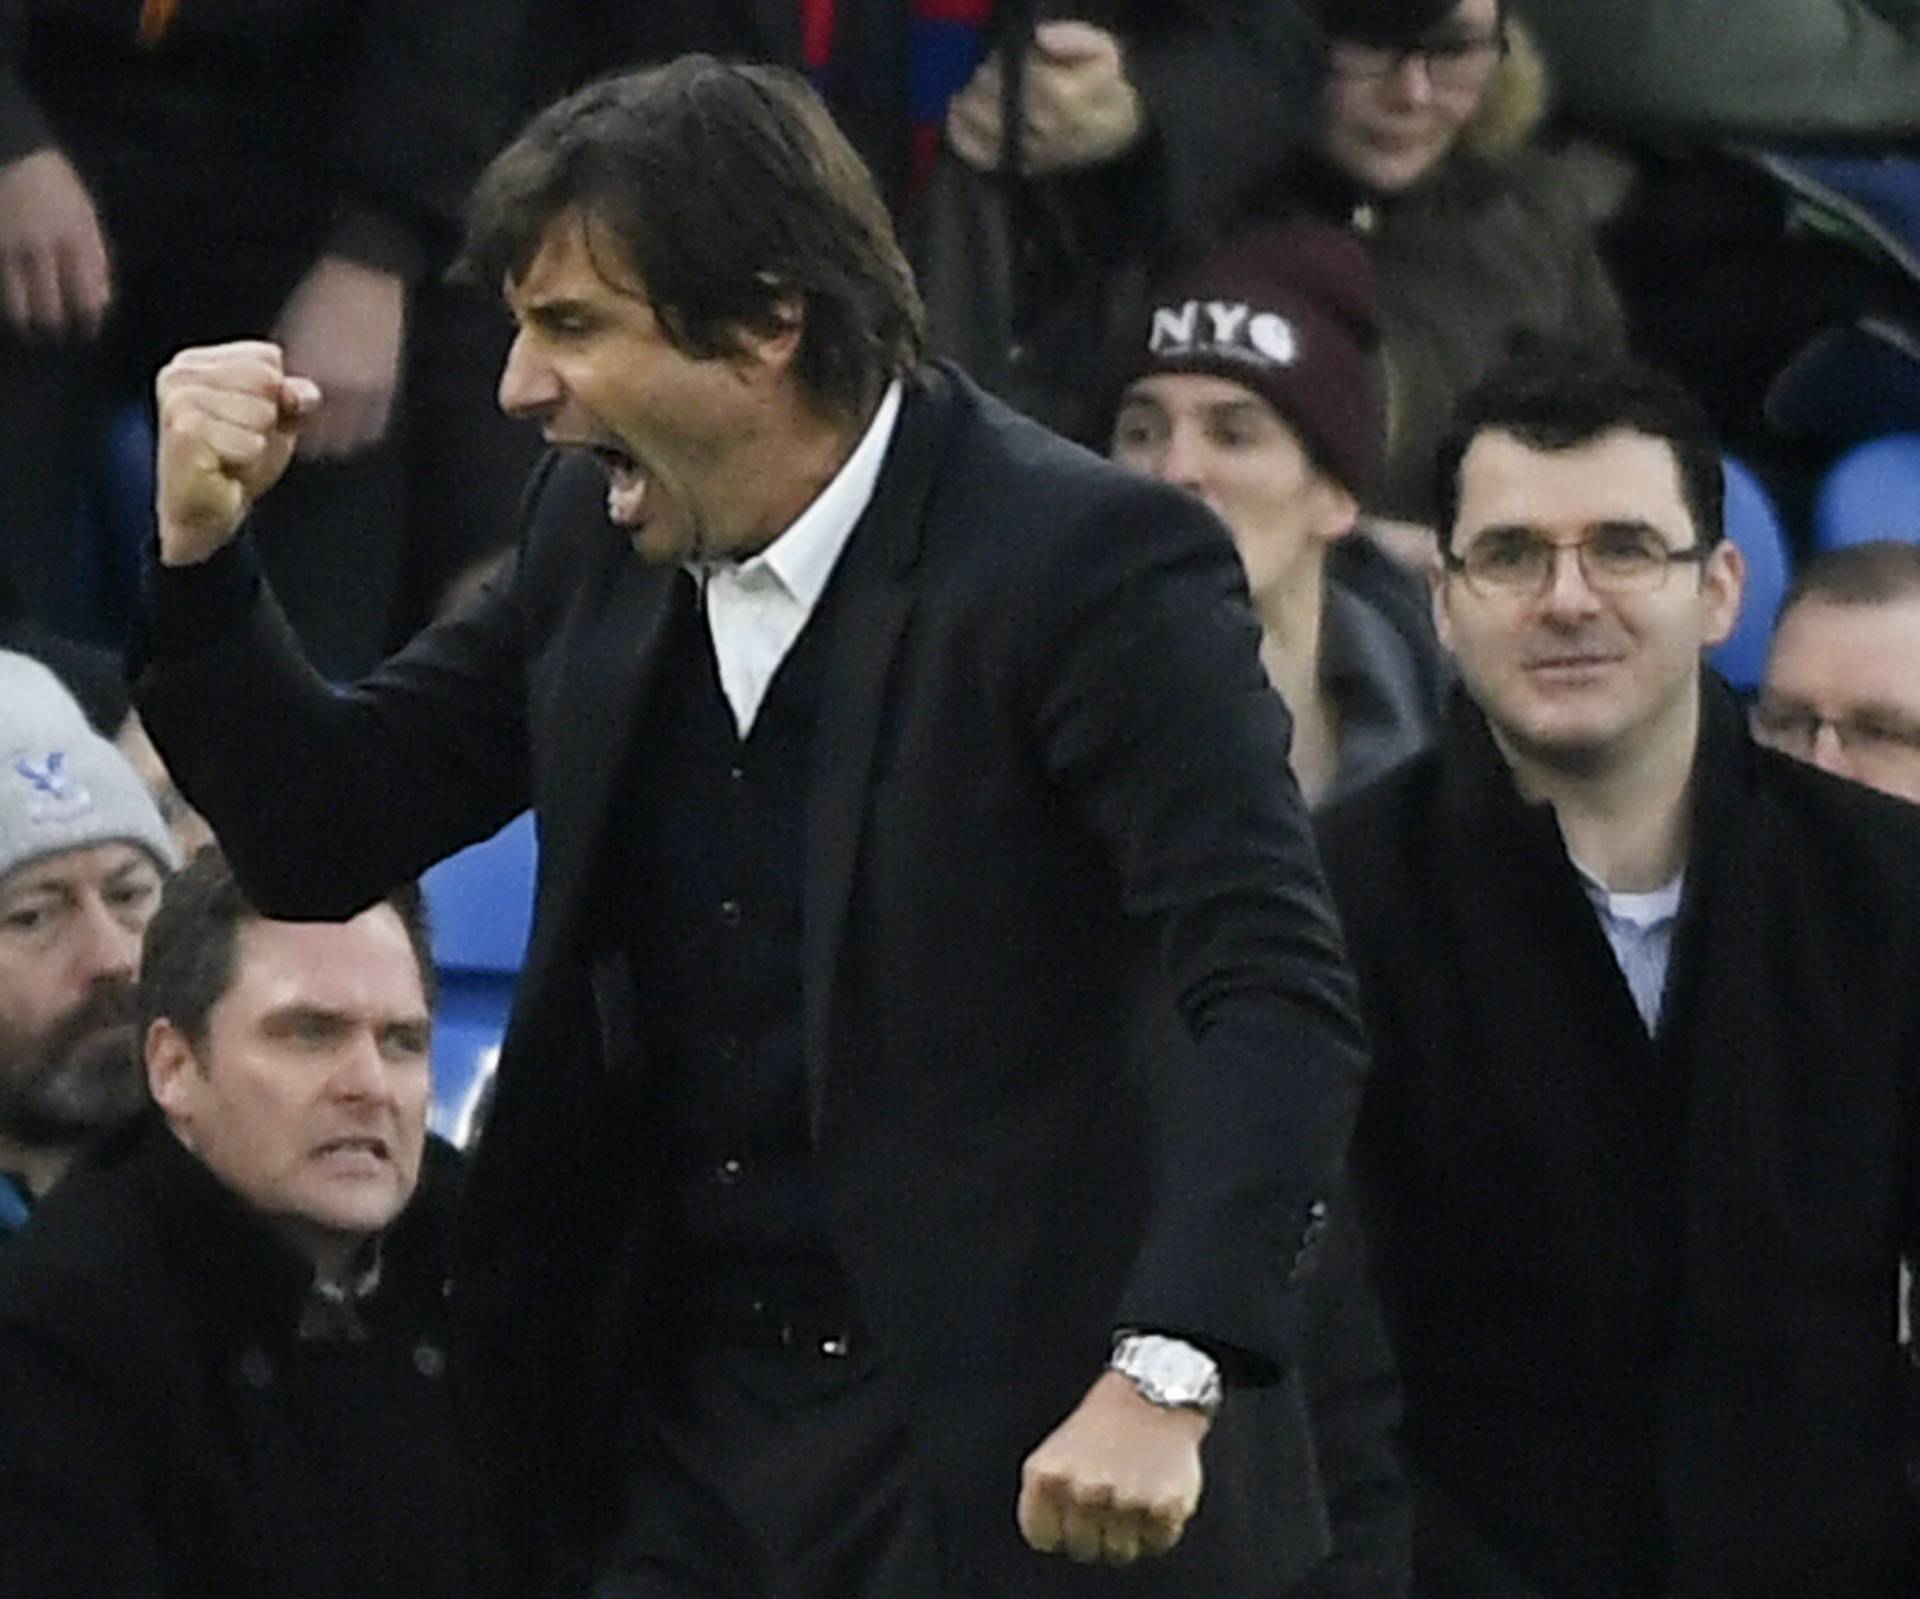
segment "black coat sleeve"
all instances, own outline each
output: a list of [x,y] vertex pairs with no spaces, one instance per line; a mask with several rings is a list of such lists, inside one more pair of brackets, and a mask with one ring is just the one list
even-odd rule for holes
[[1354,995],[1302,802],[1287,767],[1288,717],[1257,662],[1257,634],[1239,565],[1226,532],[1182,496],[1132,483],[1061,544],[1053,571],[1037,584],[1020,630],[1030,642],[1035,734],[1042,768],[1116,863],[1124,912],[1152,929],[1169,992],[1193,1042],[1149,1069],[1156,1183],[1145,1238],[1115,1324],[1162,1329],[1252,1357],[1252,1368],[1290,1369],[1296,1359],[1300,1284],[1347,1146],[1366,1062]]
[[451,851],[488,836],[529,804],[522,557],[461,612],[428,630],[357,685],[335,689],[309,667],[243,539],[198,568],[148,571],[148,612],[132,655],[136,706],[182,791],[208,817],[249,893],[271,916],[346,917]]
[[0,0],[0,166],[55,142],[41,110],[27,88],[20,69],[28,25],[26,0]]

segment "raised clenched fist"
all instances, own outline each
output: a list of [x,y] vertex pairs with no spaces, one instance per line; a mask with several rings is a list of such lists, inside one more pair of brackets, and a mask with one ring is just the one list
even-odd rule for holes
[[260,340],[181,350],[161,371],[156,381],[158,447],[156,504],[162,564],[175,567],[203,562],[231,540],[253,504],[277,482],[291,458],[302,423],[320,405],[320,390],[311,380],[286,374],[281,347]]

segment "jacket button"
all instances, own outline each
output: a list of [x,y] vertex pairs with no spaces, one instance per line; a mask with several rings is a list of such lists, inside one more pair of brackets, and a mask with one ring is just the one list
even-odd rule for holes
[[240,1357],[238,1364],[239,1377],[246,1386],[257,1391],[266,1390],[274,1381],[274,1370],[272,1362],[263,1350],[254,1347],[246,1350]]
[[445,1370],[445,1354],[438,1346],[430,1342],[423,1341],[414,1347],[412,1357],[414,1366],[421,1375],[430,1380],[439,1378]]
[[721,902],[718,908],[719,919],[723,925],[731,928],[740,926],[743,914],[741,904],[732,898]]

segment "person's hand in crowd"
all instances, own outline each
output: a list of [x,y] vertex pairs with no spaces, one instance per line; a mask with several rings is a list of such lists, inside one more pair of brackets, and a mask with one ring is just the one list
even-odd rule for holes
[[1027,1544],[1042,1553],[1063,1553],[1077,1562],[1128,1565],[1140,1558],[1164,1554],[1178,1542],[1199,1503],[1203,1478],[1199,1448],[1211,1422],[1199,1412],[1153,1405],[1122,1373],[1104,1372],[1079,1405],[1034,1451],[1023,1464],[1016,1519]]
[[107,243],[93,202],[76,171],[59,150],[46,147],[0,165],[0,313],[16,334],[29,339],[93,338],[112,301],[112,277]]
[[324,397],[319,409],[299,435],[298,451],[303,459],[340,459],[378,443],[388,428],[400,383],[406,304],[406,286],[399,276],[337,255],[322,255],[294,289],[276,321],[274,337],[284,349],[286,367],[313,379]]
[[282,349],[262,340],[183,350],[162,369],[156,381],[158,447],[156,506],[162,564],[179,567],[204,561],[231,540],[251,506],[277,482],[290,461],[302,428],[322,404],[322,391],[307,377],[288,375]]
[[[1074,19],[1038,23],[1026,62],[1022,94],[1021,164],[1024,171],[1042,175],[1094,166],[1114,160],[1132,148],[1146,130],[1145,107],[1139,93],[1127,76],[1119,40],[1102,28]],[[994,171],[1003,161],[1002,64],[997,52],[989,55],[949,106],[945,132],[952,149],[973,168]]]

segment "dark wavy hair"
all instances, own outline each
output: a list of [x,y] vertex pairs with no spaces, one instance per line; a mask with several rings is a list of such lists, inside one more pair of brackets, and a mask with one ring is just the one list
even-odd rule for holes
[[805,392],[824,412],[848,420],[865,414],[889,380],[913,372],[924,346],[924,314],[914,279],[871,176],[810,87],[794,72],[696,55],[589,85],[538,114],[481,176],[469,204],[466,242],[455,273],[492,291],[524,275],[554,219],[571,209],[582,217],[600,275],[613,287],[644,291],[666,337],[691,357],[710,358],[739,353],[743,331],[768,336],[787,327],[794,302],[802,307],[801,338],[794,369]]

